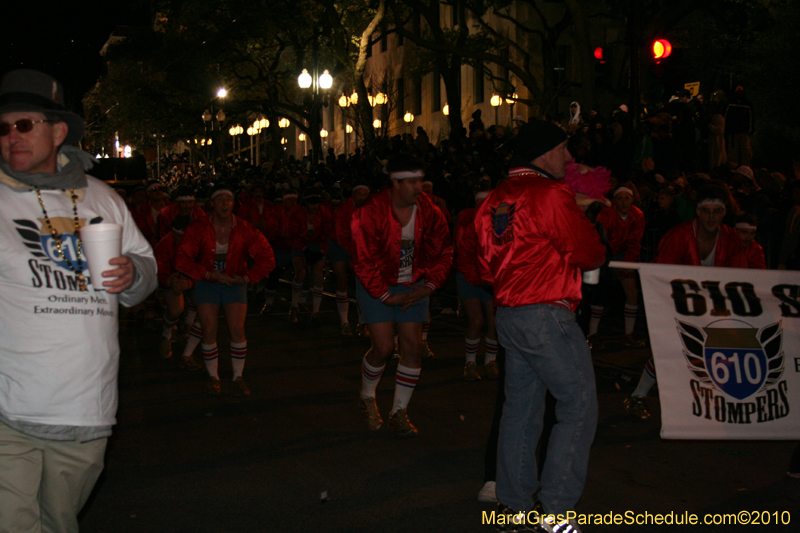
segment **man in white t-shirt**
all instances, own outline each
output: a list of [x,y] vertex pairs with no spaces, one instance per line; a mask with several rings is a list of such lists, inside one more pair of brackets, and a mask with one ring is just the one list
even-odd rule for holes
[[[85,127],[83,119],[65,108],[62,87],[52,76],[32,70],[16,70],[5,75],[0,83],[0,235],[3,253],[0,257],[0,353],[0,532],[58,531],[78,532],[77,517],[103,468],[104,453],[117,410],[118,338],[118,305],[133,306],[145,299],[156,287],[156,264],[152,249],[137,227],[122,198],[103,182],[85,174],[94,158],[72,146],[82,137]],[[79,229],[98,222],[122,225],[121,256],[111,260],[112,269],[89,273]]]

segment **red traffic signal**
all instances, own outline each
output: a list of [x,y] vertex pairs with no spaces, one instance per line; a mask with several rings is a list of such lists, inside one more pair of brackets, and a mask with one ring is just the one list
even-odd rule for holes
[[594,51],[594,57],[602,63],[605,63],[605,59],[603,57],[603,48],[601,47],[597,47]]
[[671,54],[672,50],[672,46],[670,42],[664,39],[659,39],[654,41],[652,46],[653,58],[658,62],[667,57]]

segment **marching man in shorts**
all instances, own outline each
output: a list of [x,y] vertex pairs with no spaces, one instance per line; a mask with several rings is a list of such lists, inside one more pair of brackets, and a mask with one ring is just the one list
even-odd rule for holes
[[356,252],[354,259],[358,301],[373,344],[362,360],[361,407],[370,429],[377,430],[384,425],[375,400],[376,388],[394,348],[393,336],[395,325],[398,333],[401,357],[397,368],[395,394],[388,425],[398,436],[415,436],[418,432],[408,419],[406,409],[420,375],[422,327],[428,316],[429,296],[446,281],[453,261],[453,250],[445,218],[430,198],[422,193],[422,183],[425,174],[423,162],[407,155],[401,155],[389,161],[387,169],[392,184],[370,197],[353,215],[351,226]]

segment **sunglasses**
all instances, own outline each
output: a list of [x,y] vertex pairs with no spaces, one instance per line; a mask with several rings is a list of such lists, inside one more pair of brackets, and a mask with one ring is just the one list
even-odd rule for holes
[[12,124],[6,123],[0,123],[0,137],[7,136],[10,132],[12,127],[16,128],[19,133],[26,133],[32,131],[34,125],[38,123],[53,122],[52,120],[46,119],[36,121],[29,119],[20,119]]

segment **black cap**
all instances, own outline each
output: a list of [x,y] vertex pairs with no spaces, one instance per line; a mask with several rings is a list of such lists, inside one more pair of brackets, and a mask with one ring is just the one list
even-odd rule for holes
[[567,140],[567,135],[563,130],[551,122],[542,120],[536,120],[521,126],[518,133],[513,142],[513,157],[510,162],[509,167],[529,165],[533,160],[553,149],[563,142]]

